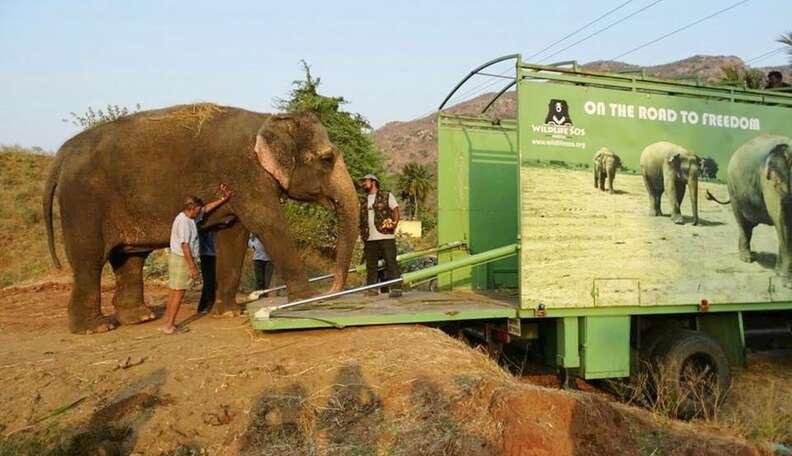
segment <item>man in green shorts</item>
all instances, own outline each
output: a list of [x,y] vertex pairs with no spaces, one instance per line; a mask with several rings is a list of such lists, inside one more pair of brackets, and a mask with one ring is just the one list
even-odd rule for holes
[[221,198],[202,206],[199,198],[191,196],[185,200],[184,209],[176,217],[172,225],[168,263],[168,286],[170,290],[163,326],[159,329],[166,334],[172,334],[176,330],[175,320],[186,290],[191,287],[192,281],[200,276],[200,272],[195,260],[199,253],[198,234],[195,218],[202,213],[207,215],[230,199],[231,193],[225,185],[221,183],[220,188]]

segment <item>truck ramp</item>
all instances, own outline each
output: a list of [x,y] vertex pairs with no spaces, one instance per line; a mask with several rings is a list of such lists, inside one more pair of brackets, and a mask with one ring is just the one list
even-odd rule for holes
[[516,291],[478,292],[463,291],[445,292],[406,291],[402,297],[392,299],[386,294],[375,296],[352,295],[331,301],[315,303],[276,311],[267,319],[255,319],[256,310],[266,306],[275,306],[286,303],[286,297],[263,298],[248,305],[247,309],[254,329],[268,331],[317,328],[343,328],[349,326],[359,326],[421,323],[518,318],[518,300]]

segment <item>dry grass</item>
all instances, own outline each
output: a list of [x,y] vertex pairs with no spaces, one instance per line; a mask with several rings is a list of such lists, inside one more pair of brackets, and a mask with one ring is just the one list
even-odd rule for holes
[[758,442],[774,442],[792,446],[792,410],[789,405],[792,400],[792,384],[789,379],[792,375],[792,364],[790,360],[791,350],[780,350],[771,352],[759,353],[750,356],[748,369],[735,370],[733,386],[718,414],[706,423],[716,428],[724,429]]
[[[43,184],[46,179],[52,156],[16,146],[0,146],[0,288],[24,281],[51,270],[52,266],[48,251],[41,204],[43,191]],[[60,223],[56,207],[53,224],[58,232]],[[63,253],[59,246],[59,255],[63,258]]]
[[145,118],[150,121],[168,121],[175,122],[180,126],[190,131],[197,137],[200,133],[203,125],[225,111],[223,107],[210,103],[196,103],[182,106],[177,109],[170,111],[166,115]]
[[[792,399],[792,385],[789,381],[792,370],[792,365],[771,352],[754,355],[749,369],[738,369],[733,372],[734,380],[729,391],[713,391],[717,405],[713,407],[711,403],[702,399],[705,397],[703,384],[691,385],[687,394],[680,395],[663,380],[664,374],[661,370],[647,368],[631,377],[629,384],[618,382],[608,382],[610,389],[617,393],[624,402],[646,408],[661,418],[674,419],[681,415],[686,403],[690,401],[696,403],[699,414],[692,421],[707,428],[741,437],[761,445],[771,442],[792,446],[792,410],[788,405]],[[653,377],[661,379],[654,382]]]

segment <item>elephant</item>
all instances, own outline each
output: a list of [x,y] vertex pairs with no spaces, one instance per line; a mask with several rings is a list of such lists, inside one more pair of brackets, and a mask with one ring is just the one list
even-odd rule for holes
[[738,250],[740,259],[746,263],[754,260],[750,247],[753,228],[759,224],[775,226],[778,244],[778,253],[776,261],[776,272],[786,279],[787,284],[792,283],[792,182],[792,138],[781,136],[761,135],[750,140],[737,149],[730,159],[727,170],[727,186],[730,199],[724,202],[718,200],[708,191],[705,197],[720,204],[730,204],[739,230]]
[[[220,183],[225,183],[234,193],[230,201],[209,215],[206,226],[231,222],[233,226],[216,232],[218,300],[214,311],[220,314],[240,310],[235,300],[249,231],[260,238],[287,286],[289,299],[311,296],[304,267],[281,206],[281,197],[316,202],[336,211],[339,221],[332,291],[343,289],[357,236],[359,205],[354,183],[339,151],[330,141],[326,130],[315,114],[268,114],[206,103],[139,112],[86,130],[66,141],[54,157],[44,189],[43,209],[50,253],[56,268],[61,266],[54,249],[53,206],[56,195],[60,211],[64,248],[73,270],[74,283],[68,305],[69,328],[72,333],[87,334],[111,330],[118,324],[133,324],[156,318],[144,304],[142,272],[144,260],[155,249],[168,247],[172,220],[183,208],[182,203],[189,194],[207,199]],[[114,296],[115,318],[101,314],[100,280],[103,267],[109,260],[117,280]]]
[[594,181],[595,188],[605,191],[605,183],[607,177],[608,189],[608,193],[614,194],[613,186],[613,182],[617,169],[621,168],[621,160],[619,156],[603,146],[593,157]]
[[689,187],[693,219],[693,225],[698,225],[699,221],[698,208],[698,182],[701,165],[701,160],[697,155],[676,144],[662,141],[648,145],[642,152],[640,159],[641,172],[648,195],[650,204],[649,216],[661,216],[661,195],[666,192],[672,208],[671,219],[673,223],[684,224],[684,218],[681,214],[680,206],[685,194],[685,186]]

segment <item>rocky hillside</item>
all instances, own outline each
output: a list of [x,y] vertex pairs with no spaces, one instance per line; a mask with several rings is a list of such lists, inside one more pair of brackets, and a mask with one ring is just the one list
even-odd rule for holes
[[[387,159],[391,172],[398,172],[406,163],[416,162],[433,166],[436,161],[436,122],[434,113],[428,116],[408,121],[391,121],[375,131],[373,135],[375,142]],[[667,79],[674,79],[699,76],[703,81],[712,82],[722,79],[722,67],[734,65],[745,68],[744,62],[740,58],[733,56],[694,56],[683,60],[644,68],[649,76]],[[445,112],[478,114],[491,99],[495,93],[486,93],[448,108]],[[516,98],[514,92],[504,94],[488,112],[492,117],[514,117],[516,109]],[[596,71],[611,72],[642,68],[625,62],[607,61],[595,61],[584,65],[584,68]],[[763,71],[780,70],[785,73],[787,81],[792,79],[792,65],[783,67],[758,68]],[[444,94],[438,94],[439,102]]]

